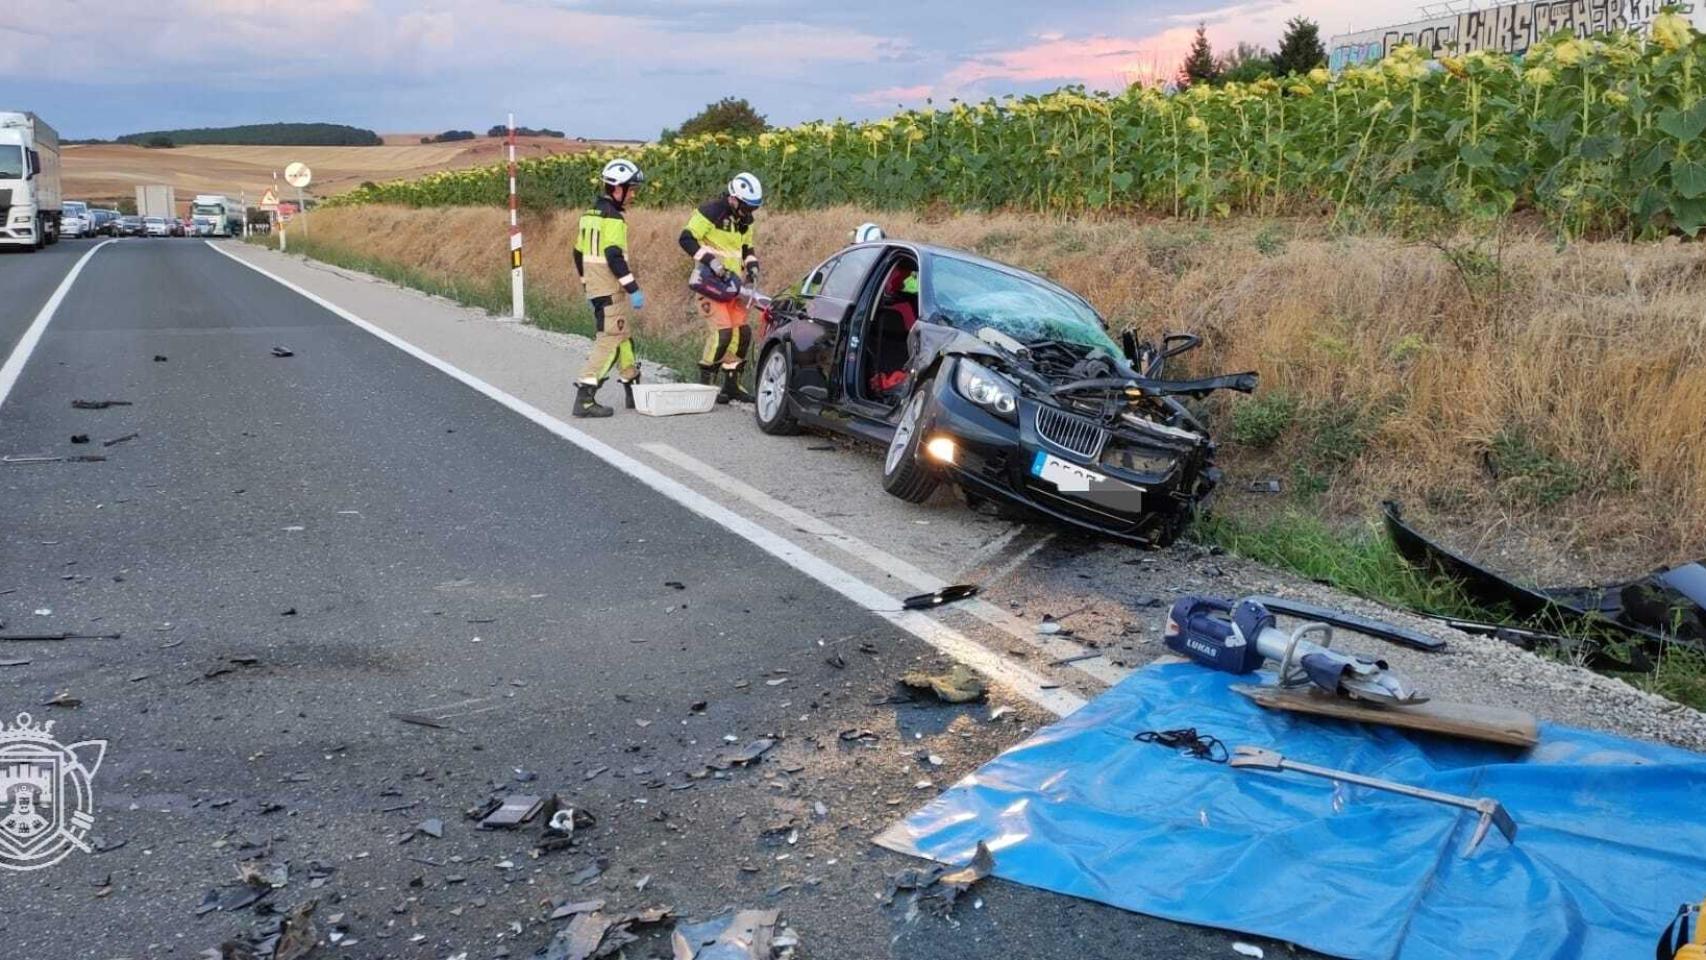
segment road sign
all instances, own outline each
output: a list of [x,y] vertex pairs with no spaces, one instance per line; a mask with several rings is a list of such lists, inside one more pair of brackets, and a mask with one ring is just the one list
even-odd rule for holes
[[288,222],[297,212],[299,208],[296,203],[286,202],[282,202],[277,205],[277,210],[281,221]]
[[275,191],[271,189],[267,189],[260,200],[259,205],[265,209],[275,209],[279,203],[277,195]]
[[292,162],[285,168],[285,179],[291,185],[300,189],[308,186],[312,179],[312,171],[306,164],[299,162]]

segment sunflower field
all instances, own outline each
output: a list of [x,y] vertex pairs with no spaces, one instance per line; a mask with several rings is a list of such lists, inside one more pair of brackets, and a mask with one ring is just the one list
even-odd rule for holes
[[[1078,89],[898,114],[867,122],[813,122],[752,137],[707,136],[652,146],[628,154],[646,170],[645,204],[689,204],[711,197],[735,170],[758,173],[775,205],[796,208],[848,204],[877,209],[943,204],[962,209],[1015,209],[1057,212],[1122,211],[1201,219],[1247,214],[1381,218],[1424,209],[1452,215],[1533,210],[1564,234],[1696,235],[1706,226],[1706,43],[1679,14],[1658,17],[1649,36],[1555,37],[1520,58],[1479,52],[1429,63],[1415,48],[1401,48],[1381,62],[1342,71],[1172,92],[1135,87],[1115,96]],[[506,170],[498,165],[362,187],[337,199],[339,203],[385,202],[417,206],[502,204],[506,199]],[[592,152],[524,160],[519,173],[523,201],[535,207],[586,204],[609,153]]]

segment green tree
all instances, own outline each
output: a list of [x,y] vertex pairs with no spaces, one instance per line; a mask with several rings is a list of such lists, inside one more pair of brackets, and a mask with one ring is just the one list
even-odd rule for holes
[[150,137],[143,142],[143,146],[147,148],[173,148],[176,144],[170,136],[156,134]]
[[1274,72],[1281,76],[1294,73],[1301,75],[1327,62],[1327,53],[1319,33],[1318,24],[1303,17],[1295,17],[1288,21],[1278,52],[1273,59]]
[[1222,54],[1216,61],[1222,82],[1248,83],[1274,73],[1272,52],[1258,45],[1241,41],[1232,50]]
[[1179,84],[1182,88],[1202,83],[1212,84],[1220,78],[1220,70],[1213,54],[1212,48],[1206,36],[1206,26],[1199,23],[1190,51],[1180,70]]
[[707,106],[676,129],[663,131],[661,139],[665,141],[713,133],[726,133],[737,136],[752,136],[771,129],[765,117],[757,112],[745,98],[726,97]]

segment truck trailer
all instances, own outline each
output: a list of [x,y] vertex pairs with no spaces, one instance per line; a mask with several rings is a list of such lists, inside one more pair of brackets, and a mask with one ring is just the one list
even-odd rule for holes
[[195,195],[191,212],[195,236],[241,236],[246,214],[243,206],[239,201],[224,195],[203,195]]
[[174,188],[169,185],[153,184],[155,185],[138,185],[135,189],[136,194],[137,214],[143,218],[156,217],[170,220],[178,217]]
[[52,127],[31,112],[0,112],[0,245],[19,246],[34,250],[58,241],[60,233],[61,193],[59,137]]

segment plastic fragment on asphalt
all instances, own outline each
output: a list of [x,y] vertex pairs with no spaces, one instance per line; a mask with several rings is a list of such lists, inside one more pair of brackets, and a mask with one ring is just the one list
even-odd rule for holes
[[671,936],[672,960],[774,960],[778,947],[789,951],[798,938],[790,936],[788,944],[778,944],[775,929],[779,916],[779,910],[742,910],[729,912],[697,924],[678,923]]
[[1259,959],[1264,957],[1264,951],[1260,947],[1242,942],[1233,942],[1232,949],[1239,954],[1243,956],[1255,958]]
[[539,813],[544,804],[543,798],[535,795],[510,794],[503,797],[498,807],[483,817],[480,822],[480,827],[486,829],[510,829],[530,820]]

